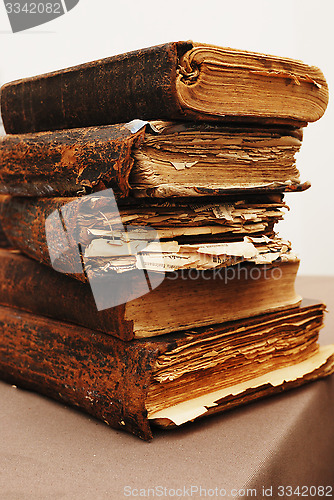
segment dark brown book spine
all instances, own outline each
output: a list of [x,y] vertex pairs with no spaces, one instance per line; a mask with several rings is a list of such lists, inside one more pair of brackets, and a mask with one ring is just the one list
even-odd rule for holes
[[[46,316],[59,320],[69,322],[113,335],[126,341],[133,339],[133,322],[125,320],[125,303],[114,307],[98,311],[95,302],[91,289],[89,285],[70,278],[15,251],[0,249],[0,304],[5,306],[30,312],[37,315]],[[113,281],[113,286],[117,287],[117,274]]]
[[78,407],[115,428],[127,430],[145,440],[150,440],[152,436],[145,406],[145,400],[154,362],[159,352],[153,342],[140,342],[124,343],[119,339],[69,324],[57,322],[5,307],[0,307],[0,377],[9,382],[44,394],[62,402]]
[[151,119],[182,118],[182,112],[177,100],[175,85],[179,54],[185,53],[192,45],[191,43],[177,42],[139,50],[37,77],[18,81],[3,86],[1,94],[1,110],[6,133],[19,133],[119,123],[139,118],[145,120]]
[[[73,277],[82,282],[88,282],[80,258],[78,243],[80,243],[80,229],[78,223],[78,217],[83,203],[87,207],[87,197],[67,198],[62,197],[46,198],[32,198],[1,196],[0,201],[0,223],[4,234],[8,241],[9,245],[41,263],[45,264]],[[61,224],[54,223],[48,224],[48,234],[46,234],[46,221],[51,214],[57,214],[65,206],[67,213],[65,229]],[[110,198],[101,196],[95,203],[94,211],[103,210],[105,205],[110,206]],[[59,250],[58,258],[51,263],[49,248]],[[67,235],[63,242],[62,234]]]
[[120,124],[110,126],[94,127],[21,135],[7,135],[0,139],[0,193],[25,196],[75,196],[111,188],[120,196],[127,196],[129,189],[128,179],[134,161],[131,155],[132,147],[138,147],[144,137],[145,131],[145,126],[132,133],[128,124]]
[[[48,216],[59,209],[68,201],[74,201],[70,198],[52,198],[30,199],[34,201],[30,203],[27,198],[11,197],[2,197],[0,207],[0,221],[3,230],[11,245],[25,254],[48,266],[52,266],[50,258],[45,229],[45,223]],[[75,240],[77,213],[82,199],[78,198],[76,203],[72,206],[72,217],[69,217],[69,221],[73,221],[73,226],[67,225],[67,234],[69,246],[73,251],[60,255],[64,262],[69,264],[69,268],[75,269],[75,261],[78,248],[77,243]],[[53,240],[59,239],[59,229],[55,226]],[[84,274],[77,274],[73,276],[82,281],[86,281]]]
[[0,248],[7,248],[11,246],[5,234],[2,229],[1,224],[0,222]]

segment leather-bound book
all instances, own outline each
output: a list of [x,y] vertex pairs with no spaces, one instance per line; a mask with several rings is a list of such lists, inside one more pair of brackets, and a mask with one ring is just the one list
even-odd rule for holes
[[[59,269],[69,274],[82,274],[83,253],[87,255],[87,265],[90,259],[99,258],[109,263],[115,257],[119,266],[123,263],[136,269],[135,248],[136,241],[144,249],[145,243],[161,241],[160,249],[163,253],[183,254],[209,244],[221,244],[219,264],[229,265],[228,256],[234,256],[235,263],[239,260],[241,247],[232,244],[226,247],[226,243],[239,243],[248,238],[248,248],[253,240],[261,248],[261,252],[270,251],[270,239],[275,240],[274,225],[283,218],[285,206],[282,194],[246,195],[204,198],[200,200],[186,198],[164,201],[145,199],[138,204],[129,199],[120,204],[109,189],[88,196],[72,198],[29,198],[4,196],[0,198],[0,220],[4,233],[12,246],[40,262],[59,268],[66,261],[70,266],[66,269]],[[166,269],[173,270],[184,266],[186,262],[174,259],[175,266]],[[133,243],[132,247],[125,247],[124,243],[130,239]],[[216,246],[213,254],[219,255],[219,247]],[[191,265],[195,259],[188,259],[187,268]],[[217,267],[218,262],[211,261],[211,267]],[[248,256],[256,256],[255,248]],[[76,275],[81,280],[85,276]],[[131,261],[127,261],[132,253]]]
[[151,337],[185,329],[206,326],[274,311],[296,307],[302,299],[295,291],[295,281],[299,262],[291,257],[291,261],[259,265],[248,263],[222,269],[198,271],[194,269],[162,273],[150,271],[136,270],[120,273],[113,272],[100,279],[91,278],[88,283],[82,283],[33,260],[14,250],[0,249],[0,305],[76,324],[120,338],[126,341],[136,338]]
[[156,424],[165,428],[173,427],[271,395],[333,373],[334,369],[334,345],[318,348],[317,339],[323,320],[324,305],[313,303],[289,310],[202,329],[194,329],[157,338],[137,340],[127,343],[108,335],[73,325],[45,318],[6,307],[0,307],[0,377],[8,382],[43,394],[87,412],[114,428],[127,430],[145,440],[152,439],[151,425]]
[[213,124],[156,121],[148,123],[140,119],[127,123],[105,126],[3,136],[0,140],[0,193],[18,196],[80,196],[112,187],[118,198],[127,197],[194,197],[245,192],[281,191],[301,189],[298,170],[295,164],[295,155],[299,150],[302,142],[302,130],[285,127],[228,126]]
[[218,120],[272,123],[286,123],[299,126],[320,119],[328,103],[328,87],[321,71],[300,61],[279,57],[187,41],[168,43],[123,54],[43,75],[16,81],[3,86],[1,94],[1,110],[6,133],[19,133],[112,124],[128,121],[138,118],[145,120],[160,119]]

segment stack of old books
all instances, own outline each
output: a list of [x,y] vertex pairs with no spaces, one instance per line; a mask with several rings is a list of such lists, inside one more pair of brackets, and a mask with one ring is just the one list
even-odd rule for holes
[[116,428],[122,428],[150,440],[152,423],[168,428],[324,377],[334,371],[334,346],[318,347],[317,338],[323,324],[324,303],[302,301],[293,288],[299,263],[288,242],[278,237],[273,228],[287,209],[283,199],[285,191],[302,191],[310,186],[300,181],[294,158],[302,143],[302,127],[322,117],[328,101],[328,87],[320,70],[294,60],[188,42],[178,42],[129,53],[46,75],[13,82],[2,87],[1,106],[6,133],[0,144],[1,226],[12,247],[0,250],[0,374],[3,379],[77,406]]

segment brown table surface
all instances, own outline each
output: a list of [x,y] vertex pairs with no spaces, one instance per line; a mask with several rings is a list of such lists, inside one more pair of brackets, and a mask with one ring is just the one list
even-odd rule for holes
[[[226,489],[225,498],[263,498],[262,487],[273,487],[272,498],[299,498],[298,494],[281,496],[278,486],[303,486],[308,498],[329,498],[306,488],[319,485],[328,486],[327,492],[334,498],[334,376],[277,396],[168,432],[157,431],[152,443],[146,443],[128,434],[111,429],[104,424],[78,411],[33,393],[0,382],[0,500],[72,499],[116,499],[129,498],[157,497],[160,491],[164,498],[193,498],[222,498]],[[326,318],[326,326],[321,335],[321,344],[334,343],[334,278],[299,277],[297,289],[305,297],[323,299],[332,311]],[[146,490],[158,487],[167,488],[162,490]],[[235,489],[244,489],[237,496]],[[202,486],[202,492],[194,490]]]

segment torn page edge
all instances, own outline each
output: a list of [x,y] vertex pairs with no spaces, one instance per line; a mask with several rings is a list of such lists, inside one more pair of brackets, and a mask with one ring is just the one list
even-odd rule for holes
[[236,396],[250,389],[254,389],[268,384],[274,387],[280,386],[285,382],[292,382],[298,379],[301,379],[307,375],[317,370],[326,363],[329,358],[334,355],[334,344],[326,346],[320,348],[318,352],[309,359],[295,365],[276,370],[245,382],[195,398],[189,401],[184,402],[163,410],[161,410],[147,415],[150,420],[157,419],[170,419],[175,425],[180,425],[196,418],[206,413],[210,407],[218,406],[218,401],[229,396]]
[[297,192],[304,191],[312,187],[309,181],[302,183],[291,181],[254,184],[219,186],[221,185],[207,187],[201,186],[183,186],[179,184],[161,184],[153,186],[139,185],[132,184],[132,195],[137,198],[146,197],[166,198],[169,197],[187,197],[210,196],[215,196],[227,194],[249,194],[261,192],[269,193],[270,192]]

